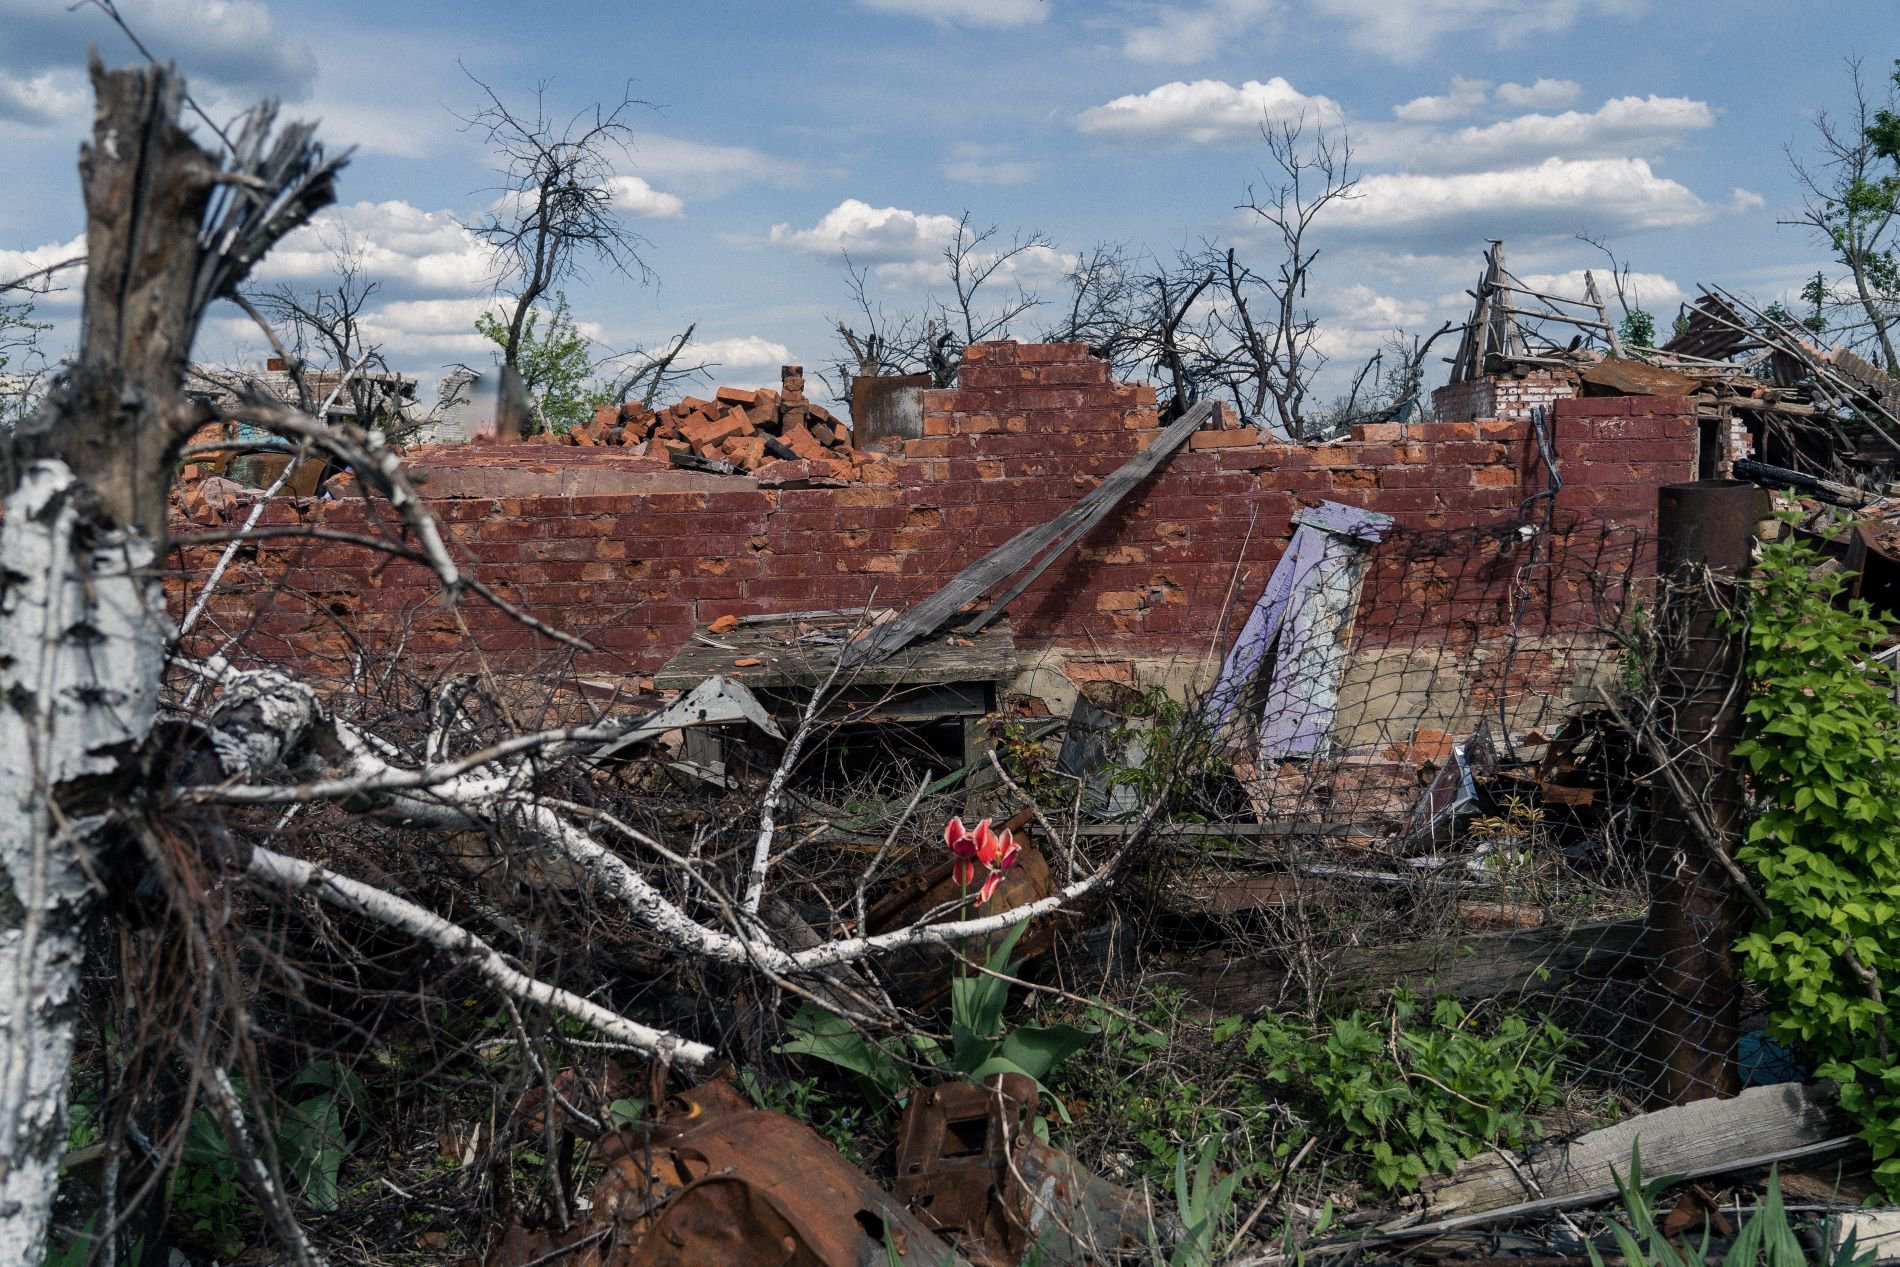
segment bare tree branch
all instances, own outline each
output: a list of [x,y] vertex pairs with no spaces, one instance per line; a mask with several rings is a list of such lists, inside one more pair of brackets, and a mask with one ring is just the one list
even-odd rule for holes
[[506,104],[490,86],[463,68],[483,96],[483,105],[462,119],[465,130],[479,134],[490,145],[500,180],[488,209],[463,227],[488,244],[495,254],[495,290],[510,301],[502,361],[510,368],[518,364],[525,323],[534,305],[570,278],[583,277],[589,261],[644,284],[652,276],[641,254],[647,242],[624,223],[615,205],[616,159],[628,156],[632,129],[627,117],[642,103],[627,92],[613,106],[595,105],[561,120],[549,113],[545,82],[537,86],[527,110]]

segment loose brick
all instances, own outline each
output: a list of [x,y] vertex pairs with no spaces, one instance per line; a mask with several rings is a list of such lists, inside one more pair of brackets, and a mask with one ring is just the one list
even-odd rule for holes
[[780,441],[799,458],[815,462],[826,461],[831,455],[830,450],[816,439],[804,425],[787,426],[780,436]]
[[1260,443],[1259,433],[1250,428],[1232,430],[1212,431],[1198,431],[1189,436],[1189,448],[1194,451],[1258,447]]

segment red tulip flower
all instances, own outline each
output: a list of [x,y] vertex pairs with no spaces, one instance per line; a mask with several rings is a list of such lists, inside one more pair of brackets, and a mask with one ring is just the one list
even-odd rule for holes
[[[946,844],[955,860],[953,874],[960,885],[967,886],[974,881],[976,873],[976,859],[979,849],[978,835],[966,829],[960,817],[954,817],[946,824],[945,833]],[[987,834],[990,820],[984,820],[979,826],[979,831]]]
[[986,903],[992,898],[1005,873],[1014,863],[1021,849],[1008,829],[999,834],[994,832],[989,819],[982,820],[973,832],[967,829],[960,818],[952,818],[945,827],[945,841],[955,859],[953,872],[959,884],[966,887],[975,880],[979,862],[986,873],[978,898],[978,903]]

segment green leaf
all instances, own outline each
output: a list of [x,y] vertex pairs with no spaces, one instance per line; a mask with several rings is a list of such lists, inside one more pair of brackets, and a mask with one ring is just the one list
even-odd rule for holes
[[1002,1039],[999,1054],[1040,1082],[1045,1081],[1057,1065],[1085,1047],[1097,1037],[1099,1031],[1067,1024],[1044,1026],[1021,1026]]

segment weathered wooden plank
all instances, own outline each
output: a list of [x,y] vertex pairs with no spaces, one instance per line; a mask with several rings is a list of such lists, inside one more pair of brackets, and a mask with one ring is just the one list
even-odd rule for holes
[[1039,562],[1026,580],[997,600],[983,615],[965,625],[966,630],[980,629],[995,619],[1012,599],[1062,552],[1078,540],[1210,418],[1214,402],[1205,401],[1193,407],[1097,487],[1048,523],[1026,529],[964,569],[946,585],[846,649],[843,660],[849,665],[879,661],[942,628],[967,605],[1018,573],[1044,550],[1062,541],[1061,547]]
[[1852,1236],[1856,1258],[1872,1252],[1877,1264],[1900,1262],[1900,1209],[1880,1208],[1842,1211],[1829,1217],[1827,1224],[1829,1255],[1830,1261],[1846,1261],[1836,1256]]
[[[1568,927],[1476,934],[1380,947],[1353,948],[1340,953],[1333,962],[1332,989],[1347,995],[1406,986],[1422,993],[1447,993],[1463,999],[1553,994],[1579,974],[1605,974],[1640,945],[1645,928],[1642,917]],[[1225,953],[1198,957],[1177,966],[1172,984],[1184,988],[1192,999],[1217,1014],[1246,1014],[1277,1006],[1284,996],[1289,974],[1285,964],[1276,957],[1256,954],[1237,958]]]
[[[1620,1193],[1612,1183],[1602,1187],[1525,1201],[1481,1212],[1414,1223],[1405,1222],[1383,1225],[1377,1237],[1344,1238],[1305,1247],[1308,1252],[1350,1244],[1364,1250],[1384,1241],[1439,1237],[1451,1232],[1510,1221],[1536,1218],[1558,1210],[1594,1205],[1615,1199]],[[1764,1168],[1776,1163],[1787,1163],[1864,1146],[1856,1135],[1840,1135],[1814,1143],[1770,1153],[1723,1158],[1710,1163],[1693,1165],[1675,1172],[1685,1181],[1725,1174]],[[1256,1259],[1249,1263],[1230,1260],[1228,1267],[1267,1267]]]
[[[1032,566],[1020,574],[1008,589],[982,614],[960,627],[967,633],[978,631],[1002,615],[1008,604],[1018,597],[1057,559],[1089,532],[1123,498],[1211,416],[1213,405],[1211,401],[1193,408],[1132,460],[1114,472],[1082,501],[1094,501],[1084,513],[1081,502],[1064,514],[1074,514],[1074,519],[1050,549]],[[1177,429],[1181,432],[1178,439],[1169,439]]]
[[1644,1175],[1654,1177],[1817,1144],[1852,1131],[1852,1125],[1836,1107],[1833,1089],[1792,1083],[1746,1089],[1733,1099],[1705,1099],[1637,1116],[1569,1140],[1551,1140],[1515,1156],[1515,1168],[1494,1154],[1475,1158],[1427,1196],[1426,1217],[1436,1218],[1468,1215],[1509,1206],[1527,1200],[1614,1189],[1614,1173],[1628,1173],[1633,1146],[1640,1142]]
[[[719,674],[757,689],[810,687],[829,678],[837,656],[864,621],[815,621],[808,615],[795,620],[746,624],[706,642],[694,641],[681,648],[654,677],[658,689],[686,689]],[[856,665],[838,674],[838,686],[869,687],[965,682],[994,682],[1008,679],[1016,670],[1015,643],[1006,621],[969,638],[967,647],[945,639],[915,644],[882,662]],[[791,633],[797,624],[825,625],[826,641],[798,641]],[[757,659],[760,663],[739,668],[739,659]]]

